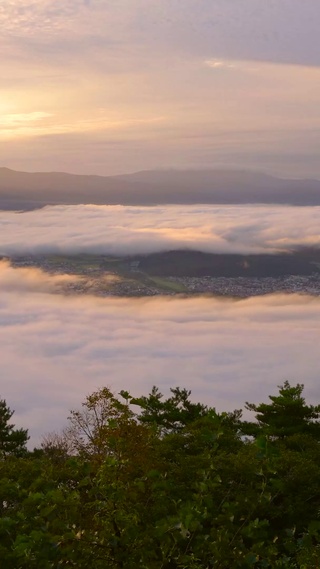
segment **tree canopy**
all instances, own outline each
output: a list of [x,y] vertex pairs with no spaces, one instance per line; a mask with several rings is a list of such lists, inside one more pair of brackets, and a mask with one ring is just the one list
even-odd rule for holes
[[304,397],[302,396],[304,385],[299,383],[295,386],[291,386],[289,382],[285,381],[283,385],[278,386],[279,390],[279,394],[268,396],[272,403],[261,403],[258,405],[251,403],[246,403],[246,408],[256,414],[256,423],[247,423],[246,427],[248,434],[265,434],[271,437],[282,438],[298,434],[308,434],[320,439],[320,422],[318,421],[320,416],[320,405],[315,406],[306,404]]
[[[41,448],[27,454],[8,447],[0,462],[0,558],[5,569],[46,569],[64,567],[106,569],[216,569],[243,568],[318,569],[320,565],[320,446],[318,441],[319,407],[307,405],[303,397],[303,385],[292,386],[286,381],[270,399],[270,403],[247,404],[247,409],[256,414],[256,423],[242,420],[241,411],[220,414],[212,407],[192,401],[190,391],[174,387],[166,399],[155,386],[149,395],[134,398],[127,390],[115,395],[109,388],[102,388],[87,397],[81,408],[70,412],[69,425],[61,434],[47,437]],[[13,414],[5,404],[5,427]],[[8,432],[15,432],[11,424]]]

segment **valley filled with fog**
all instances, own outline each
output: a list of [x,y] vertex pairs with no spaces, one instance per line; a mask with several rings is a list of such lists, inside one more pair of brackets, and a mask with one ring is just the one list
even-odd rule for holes
[[59,430],[65,425],[69,410],[80,405],[85,396],[103,385],[109,385],[116,393],[125,388],[137,396],[146,393],[156,384],[166,395],[172,386],[183,386],[192,390],[193,396],[222,410],[231,410],[243,406],[245,401],[261,401],[285,380],[305,383],[307,397],[320,400],[318,369],[320,325],[320,299],[296,295],[278,295],[235,301],[230,299],[198,298],[99,299],[92,297],[67,297],[29,290],[22,291],[2,292],[0,310],[0,338],[2,349],[2,392],[15,410],[15,423],[29,426],[33,444],[46,432]]
[[[29,427],[32,444],[39,444],[42,434],[63,429],[70,409],[79,406],[87,394],[104,385],[110,386],[115,392],[126,389],[136,395],[146,394],[155,384],[166,394],[173,385],[190,388],[194,398],[209,403],[221,411],[243,407],[246,401],[262,401],[284,380],[305,383],[307,397],[319,400],[318,349],[320,330],[320,297],[300,294],[276,294],[237,300],[229,297],[197,296],[112,297],[98,298],[90,294],[80,296],[63,294],[64,287],[80,278],[76,275],[51,273],[38,268],[12,266],[7,258],[0,263],[0,338],[2,349],[2,394],[15,410],[15,424]],[[221,253],[265,253],[272,255],[304,247],[319,247],[318,208],[274,206],[200,206],[180,207],[172,206],[149,208],[91,206],[49,207],[42,210],[20,213],[0,212],[1,255],[5,258],[14,255],[101,253],[123,255],[151,253],[174,249]]]

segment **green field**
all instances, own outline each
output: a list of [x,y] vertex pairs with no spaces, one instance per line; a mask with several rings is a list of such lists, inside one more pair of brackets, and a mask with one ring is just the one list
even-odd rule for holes
[[182,284],[178,282],[171,281],[160,277],[152,277],[148,276],[149,280],[156,285],[156,286],[165,290],[170,290],[170,291],[178,293],[179,292],[183,293],[184,292],[188,292],[188,289]]

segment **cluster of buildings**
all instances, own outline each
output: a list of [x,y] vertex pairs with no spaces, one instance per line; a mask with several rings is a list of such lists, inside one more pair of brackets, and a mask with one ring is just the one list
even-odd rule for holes
[[207,294],[212,294],[244,298],[247,297],[274,293],[278,292],[287,293],[296,293],[314,295],[320,295],[320,272],[305,276],[299,276],[293,275],[277,277],[213,277],[209,276],[199,277],[168,277],[174,281],[179,282],[185,286],[190,293]]
[[[129,265],[125,274],[120,274],[114,266],[114,272],[109,271],[98,263],[94,264],[77,262],[76,258],[61,257],[53,259],[44,255],[36,257],[28,256],[11,260],[13,266],[20,267],[36,267],[51,274],[65,274],[74,275],[74,280],[63,285],[58,292],[69,294],[91,294],[99,296],[152,296],[162,294],[170,295],[179,294],[171,290],[166,290],[152,282],[148,277],[139,271],[139,262],[134,262]],[[194,277],[166,277],[166,280],[182,284],[188,295],[197,294],[208,294],[242,298],[279,292],[286,293],[297,293],[320,296],[320,270],[310,275],[293,275],[273,277],[214,277],[210,276]]]

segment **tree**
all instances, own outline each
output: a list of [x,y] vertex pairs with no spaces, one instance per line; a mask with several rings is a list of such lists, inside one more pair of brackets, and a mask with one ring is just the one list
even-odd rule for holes
[[8,406],[5,400],[0,400],[0,458],[4,458],[11,455],[18,456],[22,456],[27,452],[26,445],[29,438],[27,429],[15,429],[15,425],[10,423],[10,420],[14,413]]
[[[320,490],[320,447],[311,435],[300,433],[282,438],[262,436],[257,440],[242,440],[240,411],[219,414],[202,404],[190,403],[189,392],[183,389],[172,390],[168,406],[156,387],[139,405],[126,390],[119,393],[124,403],[106,387],[87,397],[80,411],[71,412],[71,430],[66,435],[46,437],[41,450],[21,457],[11,456],[0,462],[0,558],[5,569],[48,569],[66,567],[105,569],[227,569],[267,568],[290,569],[302,568],[317,569],[320,565]],[[317,411],[307,406],[302,397],[302,385],[292,389],[287,382],[266,407],[279,403],[278,412],[286,415],[290,400],[301,402],[302,427],[316,425]],[[272,421],[267,422],[252,424],[261,429],[268,429]],[[136,403],[141,415],[133,413],[130,406]],[[258,404],[255,412],[264,416]]]
[[69,418],[69,426],[65,431],[65,435],[68,439],[68,443],[73,450],[80,453],[105,456],[111,452],[110,443],[110,437],[115,429],[123,422],[126,424],[132,420],[133,414],[126,403],[120,402],[110,390],[109,388],[105,387],[88,396],[82,404],[82,410],[71,410]]
[[246,409],[255,412],[257,423],[247,422],[243,422],[243,433],[254,436],[265,435],[277,439],[283,439],[290,436],[297,435],[310,435],[318,439],[320,438],[320,405],[314,406],[306,404],[305,399],[301,396],[305,385],[299,384],[292,386],[286,380],[283,385],[279,386],[279,394],[275,396],[268,396],[272,403],[261,403],[258,405],[246,402]]
[[129,403],[139,406],[142,410],[139,416],[140,423],[157,425],[163,433],[168,433],[179,432],[183,430],[185,426],[205,416],[210,412],[216,412],[201,403],[192,403],[190,400],[191,391],[184,388],[176,387],[170,389],[172,395],[163,401],[163,396],[157,387],[153,386],[151,393],[147,397],[143,396],[139,398],[131,398]]
[[70,412],[69,425],[64,432],[68,449],[74,453],[89,458],[93,458],[97,462],[101,462],[109,458],[119,461],[126,462],[126,469],[131,470],[140,469],[140,462],[145,462],[148,457],[148,450],[154,439],[154,429],[148,425],[140,424],[130,407],[131,396],[127,391],[121,391],[120,395],[125,401],[121,401],[105,386],[88,396],[82,405],[82,410],[74,410]]

